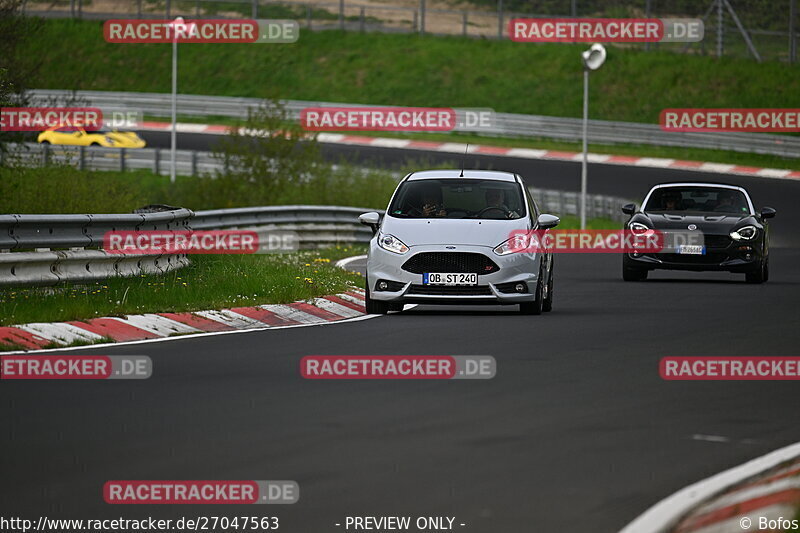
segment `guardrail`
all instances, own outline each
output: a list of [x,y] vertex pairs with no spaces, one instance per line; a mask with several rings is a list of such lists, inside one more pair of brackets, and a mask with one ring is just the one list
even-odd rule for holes
[[[589,120],[588,131],[590,142],[605,144],[631,144],[713,149],[774,155],[795,158],[800,157],[800,137],[759,133],[722,132],[716,133],[667,132],[654,124],[596,120]],[[494,113],[495,122],[492,127],[457,126],[454,131],[491,136],[526,137],[576,141],[582,137],[582,119],[506,113]],[[124,107],[150,116],[171,117],[171,99],[169,94],[91,91],[36,90],[31,93],[32,101],[42,103],[73,102],[76,98],[83,103],[97,107],[118,109]],[[254,98],[188,95],[180,94],[177,101],[179,115],[195,117],[219,117],[245,119],[249,109],[260,105],[265,101]],[[362,104],[284,100],[285,106],[296,121],[302,109],[314,106],[354,107]]]
[[[0,215],[0,286],[37,285],[54,285],[64,281],[81,282],[145,274],[162,273],[189,265],[187,254],[127,254],[109,253],[101,249],[105,232],[111,231],[244,229],[255,231],[262,239],[275,231],[289,231],[296,234],[300,248],[316,248],[342,243],[367,243],[372,237],[371,230],[358,222],[358,215],[367,211],[384,211],[357,207],[291,205],[211,210],[193,212],[187,209],[171,209],[163,211],[128,214],[74,215]],[[577,193],[536,189],[532,190],[542,210],[564,215],[577,215],[579,198]],[[587,207],[589,217],[602,216],[622,219],[619,207],[627,200],[611,197],[590,195]]]

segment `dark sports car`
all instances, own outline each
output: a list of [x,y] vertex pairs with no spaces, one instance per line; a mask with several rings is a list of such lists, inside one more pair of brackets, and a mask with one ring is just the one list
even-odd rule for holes
[[664,248],[658,253],[626,253],[623,257],[623,280],[638,281],[646,279],[649,271],[659,269],[702,271],[726,271],[745,274],[747,283],[763,283],[769,278],[769,230],[767,219],[774,217],[777,211],[765,206],[757,213],[746,190],[736,186],[707,183],[667,183],[654,186],[646,196],[639,211],[634,203],[623,206],[621,211],[631,216],[624,226],[635,233],[663,232]]

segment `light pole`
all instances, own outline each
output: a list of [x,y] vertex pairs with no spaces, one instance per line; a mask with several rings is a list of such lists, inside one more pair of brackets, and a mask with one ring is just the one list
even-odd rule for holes
[[171,151],[170,182],[174,183],[176,179],[176,139],[177,107],[177,68],[178,46],[178,36],[179,32],[186,36],[192,25],[185,24],[183,17],[178,17],[170,24],[172,31],[173,50],[172,59],[172,92],[171,113],[172,117],[171,132]]
[[585,229],[586,225],[586,206],[587,184],[588,142],[588,105],[589,75],[590,71],[599,69],[603,64],[606,58],[606,49],[600,44],[593,44],[590,48],[582,53],[582,60],[584,67],[583,115],[583,151],[581,175],[581,195],[580,218],[581,229]]

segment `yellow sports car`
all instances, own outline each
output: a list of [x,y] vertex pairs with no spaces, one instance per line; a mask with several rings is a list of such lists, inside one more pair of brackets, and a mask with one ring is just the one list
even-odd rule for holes
[[63,127],[58,127],[39,133],[38,142],[43,144],[89,146],[98,146],[118,148],[143,148],[146,142],[135,133],[102,128],[94,130],[74,129]]

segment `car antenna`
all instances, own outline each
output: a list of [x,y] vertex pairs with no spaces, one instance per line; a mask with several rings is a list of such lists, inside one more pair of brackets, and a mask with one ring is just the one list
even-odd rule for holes
[[465,150],[464,157],[462,160],[462,164],[461,171],[459,177],[464,177],[464,173],[463,175],[464,169],[464,164],[468,150],[469,146],[469,142],[468,144],[467,142]]

